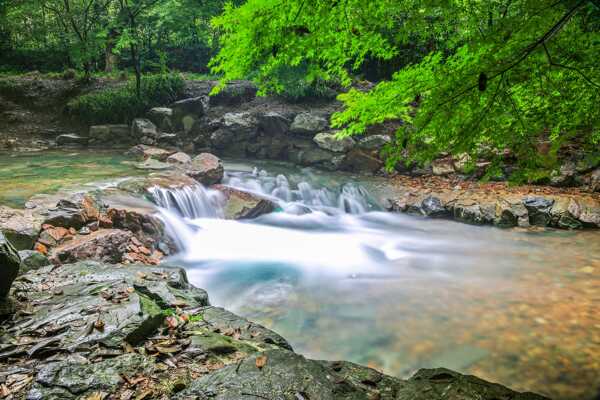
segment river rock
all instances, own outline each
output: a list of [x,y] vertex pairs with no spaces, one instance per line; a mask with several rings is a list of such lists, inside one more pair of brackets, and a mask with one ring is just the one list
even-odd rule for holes
[[463,222],[478,225],[494,224],[496,207],[495,202],[480,202],[467,200],[465,201],[460,201],[454,204],[452,211],[455,219]]
[[210,106],[234,106],[249,102],[255,99],[258,89],[252,82],[239,80],[235,80],[226,83],[224,87],[216,94],[210,96]]
[[324,132],[316,134],[313,141],[322,149],[334,152],[343,153],[347,152],[355,145],[355,141],[351,137],[346,137],[338,139],[335,132]]
[[291,132],[297,134],[303,134],[307,135],[325,131],[329,128],[329,122],[323,116],[312,113],[307,112],[298,114],[294,119],[291,126]]
[[97,220],[100,214],[99,210],[100,206],[93,197],[86,194],[75,194],[69,198],[59,200],[55,207],[48,210],[43,223],[54,227],[58,227],[79,229],[87,223]]
[[344,170],[355,172],[368,172],[373,173],[381,169],[384,163],[378,158],[362,150],[358,149],[353,149],[346,155],[345,159],[341,163],[340,167]]
[[206,186],[220,182],[223,178],[224,170],[221,160],[217,157],[209,153],[202,153],[192,159],[190,169],[186,171],[187,175]]
[[200,117],[204,116],[208,107],[208,103],[209,101],[207,96],[199,96],[197,97],[189,98],[178,101],[174,103],[170,106],[173,114],[172,119],[175,129],[182,130],[187,133],[191,132],[192,129]]
[[151,109],[148,113],[148,119],[154,123],[161,131],[165,131],[169,132],[173,130],[173,125],[172,121],[173,111],[171,108],[163,107],[156,107]]
[[258,121],[251,113],[245,112],[240,113],[226,113],[221,120],[221,126],[232,133],[237,140],[247,140],[256,137],[258,128]]
[[552,220],[552,225],[564,229],[579,229],[583,227],[583,225],[577,218],[577,216],[573,215],[570,210],[579,209],[579,207],[570,205],[577,202],[569,197],[560,197],[555,200],[553,205],[549,212]]
[[526,206],[521,202],[508,199],[500,199],[496,204],[496,217],[494,223],[497,226],[506,228],[515,226],[524,227],[530,226],[528,212]]
[[230,187],[223,185],[214,185],[210,188],[220,191],[224,196],[224,202],[223,206],[224,216],[227,219],[250,219],[258,217],[265,214],[273,212],[277,209],[277,205],[270,200],[251,193],[246,192]]
[[592,192],[600,192],[600,168],[598,168],[591,172],[589,180],[589,190]]
[[50,259],[56,263],[71,263],[83,260],[92,260],[113,263],[117,263],[123,261],[123,255],[127,253],[127,246],[134,235],[128,231],[116,229],[104,229],[81,236],[77,236],[73,239],[52,249],[50,253]]
[[282,115],[276,112],[267,112],[257,116],[259,130],[270,136],[285,135],[289,132],[291,123],[289,119]]
[[165,162],[159,161],[155,159],[148,159],[144,161],[144,162],[136,164],[135,167],[136,169],[152,171],[161,171],[168,170],[173,168],[173,165]]
[[328,162],[334,157],[334,153],[317,147],[304,150],[297,151],[291,156],[293,161],[301,165],[306,166],[311,166]]
[[4,206],[0,206],[0,230],[17,250],[27,250],[32,249],[37,239],[41,229],[42,218],[27,210],[17,210]]
[[[16,250],[5,236],[0,231],[0,303],[8,296],[12,283],[17,276],[18,275],[21,261],[19,255]],[[1,305],[0,310],[1,312]]]
[[22,250],[18,252],[21,262],[21,269],[20,273],[24,273],[28,272],[32,270],[36,270],[40,268],[51,264],[47,257],[43,254],[37,251],[31,250]]
[[368,150],[380,150],[384,146],[392,142],[392,138],[388,135],[376,134],[361,138],[358,143],[359,147]]
[[422,215],[429,217],[437,218],[441,218],[448,217],[450,213],[439,198],[433,196],[429,196],[423,199],[418,210]]
[[171,164],[186,165],[191,164],[192,160],[192,158],[187,154],[183,152],[177,152],[173,154],[171,154],[168,158],[167,156],[166,162]]
[[158,136],[158,132],[157,128],[149,119],[141,118],[137,118],[132,121],[131,126],[131,136],[140,142],[148,145],[153,144]]
[[80,136],[75,134],[62,134],[57,136],[55,140],[58,146],[84,146],[88,144],[89,138]]
[[544,226],[548,226],[551,221],[551,216],[550,212],[554,203],[554,199],[549,199],[542,197],[535,197],[531,196],[524,199],[523,203],[528,212],[529,218],[529,222],[531,225]]
[[142,161],[152,159],[164,162],[175,151],[160,148],[143,144],[139,144],[134,146],[127,151],[126,155],[132,156]]

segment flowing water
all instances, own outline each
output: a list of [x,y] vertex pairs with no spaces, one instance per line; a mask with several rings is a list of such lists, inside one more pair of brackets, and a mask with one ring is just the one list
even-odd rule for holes
[[106,182],[114,182],[115,179],[145,173],[135,169],[134,164],[129,157],[123,155],[123,151],[109,151],[97,150],[63,150],[17,153],[0,153],[0,204],[18,208],[23,207],[26,201],[35,194],[44,193],[49,194],[65,188],[87,185],[91,182],[98,186]]
[[518,390],[532,390],[560,399],[596,399],[600,390],[600,232],[503,230],[382,212],[376,198],[380,193],[376,180],[364,181],[344,175],[317,175],[270,165],[267,172],[235,165],[229,167],[225,184],[270,197],[279,204],[279,211],[250,221],[224,221],[220,194],[200,187],[181,191],[153,191],[170,231],[184,250],[177,261],[186,265],[191,282],[208,290],[213,304],[224,306],[271,328],[286,337],[297,351],[315,359],[345,359],[365,364],[404,378],[419,368],[444,366],[507,385]]

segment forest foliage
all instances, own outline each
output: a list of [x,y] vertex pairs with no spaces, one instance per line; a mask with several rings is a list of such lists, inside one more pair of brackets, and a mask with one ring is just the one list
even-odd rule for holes
[[[369,128],[390,120],[401,122],[394,143],[385,149],[388,165],[428,161],[443,153],[500,160],[508,147],[528,171],[546,169],[575,142],[578,148],[597,149],[600,141],[600,0],[278,0],[223,1],[219,0],[5,0],[0,7],[0,46],[3,67],[49,69],[75,67],[88,73],[95,70],[130,69],[137,74],[173,69],[218,74],[222,84],[234,79],[250,79],[257,83],[262,94],[285,94],[289,97],[329,96],[337,91],[346,108],[333,116],[332,122],[342,136],[364,134]],[[142,89],[137,78],[138,98]]]

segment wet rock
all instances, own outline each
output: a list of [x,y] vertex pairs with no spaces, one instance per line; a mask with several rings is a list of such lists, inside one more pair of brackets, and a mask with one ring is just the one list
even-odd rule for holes
[[369,150],[379,150],[383,148],[387,144],[392,143],[392,139],[390,135],[385,135],[375,134],[377,135],[372,135],[361,138],[358,143],[358,146],[364,149]]
[[447,217],[450,215],[449,211],[447,210],[440,199],[433,196],[429,196],[422,200],[418,210],[421,214],[428,217],[438,218],[442,218]]
[[265,133],[269,136],[285,135],[289,132],[291,123],[289,119],[282,115],[276,112],[267,112],[257,116],[259,130]]
[[16,250],[5,236],[0,232],[0,302],[3,302],[8,295],[13,281],[18,276],[21,261],[19,255]]
[[290,129],[292,133],[298,134],[302,134],[307,135],[314,134],[325,131],[329,128],[329,122],[323,116],[312,113],[301,113],[296,116],[293,121]]
[[133,235],[131,232],[117,229],[107,229],[89,233],[84,236],[78,236],[71,240],[54,248],[50,252],[50,259],[58,263],[71,263],[83,260],[92,260],[113,263],[121,262],[125,253],[127,253],[127,246]]
[[62,199],[57,203],[55,207],[48,210],[43,223],[55,227],[72,228],[79,229],[89,222],[97,220],[100,214],[99,205],[94,198],[86,194],[77,194],[66,199]]
[[523,200],[523,203],[528,212],[529,218],[529,222],[531,225],[542,226],[548,226],[551,221],[551,216],[550,212],[554,203],[554,200],[541,197],[528,197]]
[[0,206],[0,230],[17,250],[28,250],[33,248],[41,230],[42,218],[26,210],[18,210],[3,206]]
[[499,200],[496,206],[496,217],[494,223],[497,226],[506,228],[515,226],[524,227],[529,227],[529,221],[528,212],[525,206],[521,203],[508,200]]
[[21,269],[20,273],[24,273],[28,272],[32,270],[36,270],[42,267],[47,266],[51,264],[47,257],[39,251],[29,250],[22,250],[18,252],[21,262]]
[[156,144],[160,146],[176,146],[178,143],[178,139],[179,141],[177,134],[171,133],[160,133],[157,138],[156,140]]
[[162,188],[175,189],[181,188],[187,186],[192,186],[197,184],[197,181],[179,170],[171,170],[173,171],[156,172],[144,177],[131,178],[123,181],[118,184],[118,189],[136,195],[142,195],[146,194],[147,190],[152,187],[157,186]]
[[495,221],[495,209],[496,207],[494,203],[479,204],[475,202],[459,202],[453,206],[453,215],[456,220],[472,224],[480,225],[491,224]]
[[187,175],[206,186],[220,182],[223,178],[224,170],[221,160],[217,157],[209,153],[202,153],[192,159],[190,169],[186,171]]
[[99,125],[91,126],[89,130],[89,145],[106,146],[107,142],[113,145],[120,145],[131,144],[138,141],[137,139],[131,135],[131,131],[128,125],[122,124],[110,124],[106,125]]
[[323,163],[329,161],[334,157],[334,153],[318,148],[309,148],[309,149],[298,151],[295,155],[295,161],[299,164],[305,166],[310,166]]
[[58,146],[86,146],[89,140],[87,137],[83,137],[75,134],[62,134],[57,136],[55,140]]
[[148,113],[148,119],[156,125],[161,131],[165,131],[169,132],[173,130],[173,125],[172,121],[173,111],[171,108],[163,107],[156,107],[151,109]]
[[578,207],[578,211],[573,211],[574,214],[578,215],[578,220],[585,226],[595,228],[600,227],[600,203],[592,198],[580,198],[577,202]]
[[220,191],[224,196],[224,203],[223,205],[224,215],[226,219],[251,219],[275,211],[277,207],[271,200],[246,192],[230,187],[222,185],[214,185],[210,188]]
[[395,399],[400,400],[427,399],[450,399],[454,400],[465,399],[478,399],[487,400],[502,399],[525,400],[549,400],[542,396],[528,392],[518,393],[498,384],[491,383],[470,375],[463,375],[453,371],[443,368],[436,369],[421,369],[401,386],[398,389]]
[[570,209],[579,208],[577,207],[571,207],[571,202],[575,201],[567,197],[559,197],[554,203],[552,207],[549,212],[551,217],[552,225],[564,229],[579,229],[583,227],[582,223],[577,219],[577,217],[571,214]]
[[181,152],[176,152],[178,153],[171,154],[166,160],[167,163],[174,164],[184,165],[191,164],[192,160],[192,159],[188,154]]
[[349,151],[355,145],[355,141],[349,137],[345,137],[339,140],[336,136],[336,133],[332,132],[323,132],[317,134],[313,139],[316,144],[322,149],[334,152],[344,153]]
[[191,132],[196,121],[205,114],[208,107],[208,103],[209,101],[207,96],[200,96],[181,100],[174,103],[170,106],[173,114],[172,119],[175,129],[182,130],[186,133]]
[[174,151],[146,145],[142,144],[134,146],[127,151],[126,154],[127,155],[134,157],[142,161],[152,159],[164,162]]
[[254,84],[248,81],[231,81],[226,83],[219,93],[210,96],[209,104],[212,106],[234,106],[252,101],[256,96],[258,89]]
[[137,354],[125,354],[114,358],[94,363],[87,362],[83,359],[68,359],[63,361],[51,362],[41,366],[36,376],[34,383],[27,396],[27,400],[52,400],[94,398],[94,393],[110,393],[126,383],[124,376],[148,375],[154,373],[154,364],[151,358]]
[[[163,310],[183,306],[194,308],[208,306],[208,299],[206,292],[189,285],[184,269],[172,267],[154,267],[146,265],[112,265],[89,261],[54,268],[46,267],[25,275],[26,280],[16,290],[27,295],[33,301],[44,298],[33,317],[15,323],[15,329],[23,335],[40,332],[42,328],[60,327],[54,337],[58,348],[67,350],[88,349],[97,343],[106,347],[121,349],[124,342],[137,345],[154,333],[164,320]],[[52,296],[48,299],[48,291],[40,288],[42,282],[52,285]],[[101,329],[96,328],[100,319]]]
[[137,169],[144,170],[157,171],[161,171],[168,170],[173,168],[173,165],[165,162],[159,161],[155,159],[149,159],[141,163],[136,164],[135,167]]
[[131,136],[139,140],[145,137],[154,139],[158,136],[158,132],[156,127],[149,119],[141,118],[137,118],[132,121],[131,128]]
[[364,151],[357,149],[353,149],[347,154],[345,158],[341,164],[341,168],[344,170],[356,172],[370,172],[372,173],[380,170],[384,163],[378,158],[371,155]]
[[[239,363],[225,367],[206,376],[196,379],[183,391],[174,397],[174,399],[190,399],[211,398],[217,400],[240,399],[246,396],[271,399],[283,398],[298,399],[322,399],[343,400],[378,398],[391,399],[402,382],[394,378],[382,377],[375,383],[359,383],[360,378],[351,379],[346,368],[342,373],[336,372],[330,363],[309,360],[300,355],[281,349],[273,349],[249,357]],[[365,377],[367,368],[355,366]],[[379,396],[383,390],[383,397],[372,397]],[[373,376],[378,374],[373,370]]]

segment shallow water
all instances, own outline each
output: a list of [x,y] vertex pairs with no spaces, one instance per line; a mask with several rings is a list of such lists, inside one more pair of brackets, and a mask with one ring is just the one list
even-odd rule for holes
[[53,151],[13,153],[0,153],[0,204],[21,208],[31,196],[42,193],[49,194],[65,188],[94,183],[100,184],[104,181],[108,181],[127,176],[137,175],[143,172],[134,168],[130,158],[123,155],[123,151],[86,150],[58,151]]
[[[398,376],[408,376],[418,368],[444,366],[523,390],[531,390],[560,399],[594,399],[600,388],[600,232],[503,230],[380,212],[374,201],[378,194],[375,185],[371,188],[374,198],[364,198],[365,192],[350,192],[361,205],[351,206],[339,199],[349,193],[340,188],[349,179],[357,183],[357,177],[288,170],[285,181],[274,173],[286,172],[284,166],[266,166],[270,173],[233,173],[227,183],[277,197],[283,210],[250,222],[227,221],[211,218],[182,219],[168,212],[165,216],[186,248],[182,258],[192,282],[208,290],[213,304],[222,305],[271,328],[286,337],[297,351],[317,359],[345,359],[365,364]],[[246,166],[237,164],[229,168],[250,171]]]

